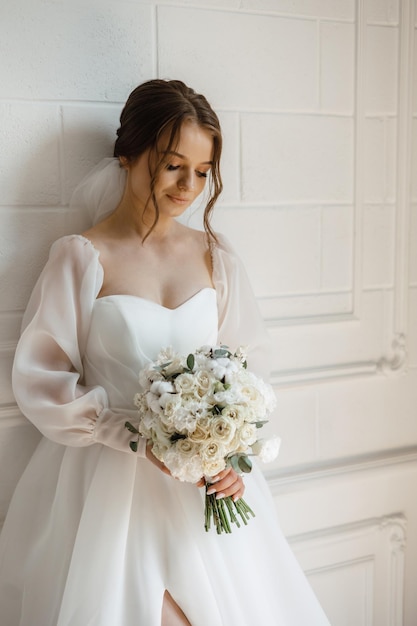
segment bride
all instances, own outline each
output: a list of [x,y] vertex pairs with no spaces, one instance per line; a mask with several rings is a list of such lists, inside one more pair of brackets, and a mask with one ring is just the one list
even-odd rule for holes
[[[13,370],[13,389],[20,409],[44,435],[16,489],[0,539],[0,593],[1,623],[5,626],[249,626],[258,622],[265,626],[328,626],[328,621],[279,528],[272,499],[258,467],[245,480],[230,467],[219,473],[210,489],[219,498],[244,496],[257,514],[247,525],[223,536],[203,529],[204,479],[196,485],[176,481],[152,453],[149,442],[141,438],[136,453],[128,446],[132,436],[125,427],[126,420],[135,421],[134,395],[138,390],[138,372],[167,345],[184,354],[206,344],[248,345],[249,368],[265,378],[268,374],[267,339],[245,272],[227,241],[210,228],[210,215],[222,188],[219,168],[222,140],[218,119],[206,99],[179,81],[151,80],[134,89],[122,111],[113,158],[105,160],[76,190],[72,203],[93,213],[95,225],[81,235],[65,236],[53,244],[48,261],[31,296],[24,319]],[[186,227],[176,220],[204,190],[207,195],[203,232]]]

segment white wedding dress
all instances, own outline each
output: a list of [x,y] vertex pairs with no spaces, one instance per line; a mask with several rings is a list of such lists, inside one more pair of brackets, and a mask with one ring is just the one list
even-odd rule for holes
[[[41,441],[15,492],[0,541],[0,622],[2,626],[160,626],[163,595],[166,588],[194,626],[328,626],[328,622],[278,526],[272,500],[262,473],[257,467],[245,479],[245,498],[257,516],[229,535],[204,530],[204,489],[169,478],[144,457],[130,452],[127,444],[132,436],[124,427],[125,419],[135,420],[133,398],[138,389],[138,371],[166,345],[184,354],[204,344],[216,344],[225,321],[233,280],[225,287],[225,264],[237,261],[222,243],[213,254],[215,289],[204,288],[173,311],[140,297],[121,295],[96,298],[103,277],[97,254],[87,240],[75,235],[58,240],[29,306],[24,331],[16,356],[14,383],[20,407],[46,436]],[[78,332],[78,353],[70,341]],[[246,315],[241,311],[243,330]]]

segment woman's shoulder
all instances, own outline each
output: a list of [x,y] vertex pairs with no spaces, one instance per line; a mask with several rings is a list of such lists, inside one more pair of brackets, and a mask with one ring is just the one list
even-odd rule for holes
[[56,240],[52,245],[49,252],[49,260],[53,262],[70,263],[70,264],[75,263],[83,265],[98,259],[99,255],[92,242],[86,236],[79,234],[68,234],[70,235],[65,235]]
[[54,241],[51,247],[51,250],[80,250],[86,248],[94,252],[94,247],[91,240],[84,234],[77,234],[76,233],[72,234],[64,235]]

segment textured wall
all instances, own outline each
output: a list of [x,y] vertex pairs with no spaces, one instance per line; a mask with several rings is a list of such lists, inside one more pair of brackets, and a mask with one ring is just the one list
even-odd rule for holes
[[[10,387],[10,368],[23,309],[54,238],[84,228],[85,218],[67,209],[71,191],[83,175],[102,157],[110,155],[121,106],[132,88],[149,77],[179,78],[206,94],[220,115],[225,135],[224,172],[225,188],[214,225],[230,237],[244,259],[274,346],[273,379],[280,403],[272,429],[284,437],[280,459],[266,469],[283,526],[335,626],[416,624],[417,602],[412,586],[417,574],[417,408],[417,200],[417,15],[416,0],[112,0],[1,0],[0,15],[0,519],[4,516],[12,491],[38,436],[18,413]],[[186,218],[199,225],[199,212]]]

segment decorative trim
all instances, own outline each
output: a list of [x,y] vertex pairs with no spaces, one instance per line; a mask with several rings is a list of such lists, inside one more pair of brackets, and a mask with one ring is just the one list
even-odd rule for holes
[[330,586],[336,570],[349,570],[352,566],[361,567],[363,573],[362,580],[364,605],[358,597],[358,604],[355,608],[362,616],[361,622],[369,626],[376,623],[382,626],[398,625],[403,623],[404,565],[404,551],[406,544],[406,519],[402,513],[394,513],[383,517],[359,520],[354,522],[288,537],[290,543],[305,572],[314,583],[314,575],[326,576]]
[[372,361],[366,362],[340,364],[327,367],[304,368],[296,370],[289,370],[277,372],[273,372],[271,376],[271,384],[276,388],[289,387],[304,384],[311,384],[326,383],[332,380],[349,379],[361,377],[372,376],[378,373],[378,364]]
[[383,356],[377,365],[378,371],[386,375],[392,375],[401,372],[407,362],[408,353],[406,347],[406,339],[404,334],[395,335],[392,341],[392,352],[390,356]]
[[339,480],[341,476],[351,475],[358,472],[367,473],[405,464],[417,465],[417,445],[407,447],[362,455],[354,457],[348,457],[332,461],[313,463],[295,467],[264,472],[271,491],[274,495],[282,494],[284,490],[292,490],[297,487],[304,486],[308,483],[319,481]]
[[30,423],[24,415],[22,414],[17,405],[10,405],[6,406],[0,406],[0,429],[13,428],[17,427],[28,426]]

